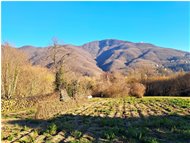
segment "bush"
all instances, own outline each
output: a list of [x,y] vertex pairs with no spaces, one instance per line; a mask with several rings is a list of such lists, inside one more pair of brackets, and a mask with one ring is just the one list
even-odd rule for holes
[[80,86],[85,86],[85,84],[82,85],[79,81],[80,77],[78,77],[75,73],[70,71],[66,71],[62,66],[56,73],[55,83],[55,87],[56,91],[60,91],[64,89],[65,89],[69,97],[71,97],[75,98],[77,94],[78,95],[82,94],[80,92],[82,91],[82,87]]
[[97,82],[96,83],[92,89],[92,96],[97,97],[106,97],[107,95],[106,94],[106,90],[109,86],[107,83]]
[[129,92],[130,90],[127,84],[125,83],[119,82],[115,82],[117,83],[113,83],[113,84],[109,86],[110,87],[106,89],[105,92],[105,97],[124,97],[129,95]]
[[17,96],[22,96],[22,97],[26,96],[43,95],[51,93],[54,91],[54,81],[55,79],[53,73],[52,73],[47,69],[42,67],[36,66],[31,66],[30,65],[22,67],[21,75],[19,79],[18,78],[18,83],[16,93]]
[[51,124],[50,125],[46,131],[46,133],[50,133],[48,134],[53,135],[56,133],[57,129],[57,125],[53,123]]
[[68,94],[70,97],[74,97],[76,95],[77,91],[77,83],[78,85],[77,80],[73,80],[69,83],[67,83],[66,88],[66,90]]
[[93,89],[92,94],[93,96],[98,97],[123,97],[128,96],[129,92],[129,87],[124,76],[119,74],[107,74],[103,75],[100,79],[96,81],[96,83],[92,89]]
[[140,83],[134,83],[130,85],[130,95],[133,96],[137,97],[138,98],[142,98],[143,97],[145,93],[145,89],[146,89],[144,85]]
[[142,98],[143,97],[145,93],[145,89],[146,89],[144,85],[138,82],[141,82],[136,80],[133,81],[128,79],[133,79],[129,77],[127,79],[124,75],[118,74],[109,74],[105,76],[102,76],[105,78],[98,80],[93,88],[93,90],[92,95],[96,97],[119,97],[134,96],[140,98]]
[[167,77],[156,77],[145,82],[146,86],[147,86],[146,95],[149,96],[190,96],[190,73],[177,73],[179,74],[169,76]]
[[19,50],[15,48],[12,48],[8,45],[4,46],[2,46],[2,76],[1,74],[2,79],[1,82],[2,82],[1,86],[2,98],[4,99],[8,99],[13,98],[17,96],[31,96],[41,94],[47,94],[53,92],[54,88],[54,76],[48,69],[41,67],[37,66],[33,66],[29,63],[25,54]]
[[92,95],[92,90],[94,86],[95,82],[93,78],[91,77],[83,77],[78,80],[77,91],[77,97],[82,98],[80,97],[85,98],[83,97],[87,98],[85,97]]
[[10,99],[11,98],[16,95],[16,91],[18,86],[19,81],[18,81],[22,75],[20,71],[22,70],[22,66],[26,65],[28,64],[26,56],[24,53],[14,48],[11,48],[10,45],[7,44],[1,47],[2,53],[1,62],[2,66],[1,83],[1,92],[2,98]]

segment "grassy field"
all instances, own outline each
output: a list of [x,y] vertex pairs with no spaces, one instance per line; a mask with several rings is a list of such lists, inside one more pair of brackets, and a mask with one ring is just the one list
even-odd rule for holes
[[18,142],[23,143],[27,142],[46,143],[59,143],[63,142],[78,143],[84,143],[97,142],[102,143],[106,142],[121,143],[183,143],[190,143],[190,98],[176,98],[154,97],[147,97],[140,99],[135,98],[117,99],[96,98],[90,99],[89,103],[77,108],[62,112],[62,114],[58,115],[51,119],[47,120],[34,120],[34,111],[30,110],[26,112],[20,112],[20,113],[4,115],[2,121],[3,125],[2,130],[2,142]]

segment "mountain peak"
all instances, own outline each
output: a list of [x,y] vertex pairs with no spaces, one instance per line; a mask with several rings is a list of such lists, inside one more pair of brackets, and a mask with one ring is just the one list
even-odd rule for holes
[[[177,71],[182,70],[186,71],[190,71],[190,57],[188,56],[190,53],[172,49],[166,48],[162,48],[152,44],[143,42],[131,42],[122,40],[112,39],[105,39],[98,41],[93,41],[85,44],[81,46],[75,46],[70,44],[68,45],[62,45],[65,49],[60,48],[59,56],[60,58],[65,54],[64,51],[71,53],[67,64],[73,67],[77,71],[83,71],[83,73],[93,74],[97,73],[101,73],[101,69],[105,71],[118,72],[126,73],[131,70],[140,69],[144,66],[150,71],[155,70],[156,73],[158,70]],[[22,49],[31,56],[31,60],[35,64],[39,64],[43,66],[50,65],[52,60],[44,61],[42,59],[47,59],[48,53],[47,48],[38,48],[31,46],[24,46],[20,49]]]
[[[120,40],[114,39],[105,39],[103,40],[90,42],[82,46],[85,50],[89,52],[96,60],[99,67],[105,71],[120,71],[121,69],[124,71],[131,69],[136,69],[137,67],[139,70],[142,66],[146,66],[150,69],[155,69],[156,66],[168,68],[170,70],[177,70],[177,71],[182,69],[186,71],[190,71],[190,63],[187,64],[187,61],[190,60],[187,56],[184,56],[189,52],[185,52],[177,50],[166,48],[162,48],[157,46],[150,43],[141,42],[137,42],[137,43]],[[178,57],[176,61],[169,61],[173,57],[176,59],[175,57]]]

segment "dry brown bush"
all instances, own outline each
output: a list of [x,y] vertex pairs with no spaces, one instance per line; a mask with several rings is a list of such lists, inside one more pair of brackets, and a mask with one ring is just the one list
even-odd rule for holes
[[2,47],[2,64],[1,87],[2,97],[3,99],[7,99],[14,98],[20,96],[24,97],[25,96],[30,96],[46,94],[53,92],[54,88],[54,75],[48,69],[36,66],[33,66],[29,63],[25,54],[19,50],[15,48],[13,48],[9,45],[7,44],[3,46]]
[[113,84],[109,86],[110,87],[106,89],[105,92],[105,97],[124,97],[129,95],[129,93],[130,89],[126,83],[125,84],[121,82],[115,82],[117,83],[113,83]]
[[26,56],[23,52],[16,50],[18,49],[13,48],[8,44],[6,44],[1,47],[2,52],[1,61],[2,66],[1,83],[1,92],[2,98],[10,99],[11,97],[16,95],[16,90],[18,85],[18,81],[21,76],[22,76],[20,72],[21,72],[22,68],[22,66],[28,64]]
[[29,65],[27,66],[23,66],[21,71],[21,75],[18,81],[18,87],[17,85],[16,95],[18,96],[22,96],[22,97],[26,96],[43,95],[48,94],[54,92],[54,82],[55,78],[53,73],[51,73],[48,69],[41,67],[37,66],[33,66]]
[[103,74],[102,74],[99,79],[98,77],[94,82],[93,86],[92,87],[92,96],[97,97],[105,97],[105,91],[110,85],[111,84],[109,76],[107,73]]
[[116,73],[117,74],[104,73],[106,74],[102,75],[100,79],[95,82],[97,83],[93,86],[92,95],[96,97],[124,97],[129,95],[129,89],[128,85],[126,81],[126,79],[123,75]]
[[132,83],[130,86],[130,95],[138,98],[142,98],[143,97],[145,93],[145,89],[146,89],[144,85],[140,83]]
[[146,94],[148,96],[190,96],[190,73],[183,73],[182,72],[166,77],[156,77],[153,79],[146,81],[145,83],[147,87]]
[[77,95],[84,96],[88,96],[92,94],[92,88],[94,87],[95,81],[93,78],[87,77],[83,77],[79,79],[78,84],[78,88]]

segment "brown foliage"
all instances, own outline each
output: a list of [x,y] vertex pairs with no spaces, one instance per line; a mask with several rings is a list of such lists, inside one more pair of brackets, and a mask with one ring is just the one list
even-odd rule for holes
[[133,82],[124,76],[120,74],[116,73],[118,74],[108,74],[103,76],[101,76],[105,78],[98,80],[100,81],[96,81],[96,85],[93,88],[93,96],[104,97],[124,97],[128,96],[143,97],[143,96],[145,92],[145,87],[144,85],[139,83],[135,80]]
[[128,88],[127,84],[123,84],[122,82],[116,82],[112,84],[111,84],[108,89],[105,90],[105,97],[124,97],[129,95],[129,90],[130,92],[129,86]]
[[29,66],[23,66],[22,68],[21,75],[22,75],[19,79],[19,83],[17,89],[17,96],[28,96],[41,95],[51,93],[54,91],[54,76],[48,69],[41,67],[36,66],[32,66],[28,65]]
[[47,94],[49,95],[32,96],[28,97],[17,97],[6,100],[2,100],[1,103],[1,109],[2,113],[14,112],[23,110],[31,108],[31,109],[35,109],[37,107],[38,103],[38,102],[50,99],[51,98],[51,94]]
[[146,89],[144,85],[140,83],[134,83],[130,85],[130,95],[138,98],[142,98],[143,97],[145,93],[145,89]]
[[150,80],[145,83],[147,87],[146,94],[148,96],[190,96],[190,73],[179,73],[175,75],[171,75],[170,77],[161,77],[155,78]]
[[25,54],[19,50],[15,48],[11,48],[11,46],[7,44],[3,46],[2,47],[2,81],[1,86],[2,98],[10,99],[10,98],[18,96],[28,96],[39,95],[50,93],[54,90],[54,85],[53,87],[54,82],[54,78],[53,74],[46,69],[41,67],[33,66],[28,62]]
[[39,103],[38,101],[37,113],[36,111],[35,118],[38,119],[46,119],[50,118],[54,116],[62,113],[69,110],[70,109],[78,107],[81,105],[84,105],[84,103],[87,103],[86,99],[82,98],[75,100],[70,98],[68,101],[64,102],[60,102],[58,93],[53,93],[55,94],[52,94],[50,98],[44,99],[42,102],[42,99]]
[[14,48],[11,48],[9,44],[4,44],[6,45],[2,46],[2,55],[1,59],[2,69],[1,80],[2,78],[1,85],[2,98],[10,98],[16,94],[16,90],[18,85],[18,80],[22,75],[20,74],[22,69],[21,67],[26,64],[28,64],[27,61],[25,54],[22,52],[21,52]]

